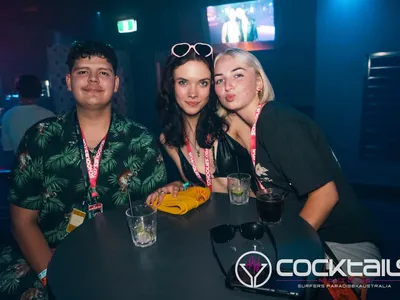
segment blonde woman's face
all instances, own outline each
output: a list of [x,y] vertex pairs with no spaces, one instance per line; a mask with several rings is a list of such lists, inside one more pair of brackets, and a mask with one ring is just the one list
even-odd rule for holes
[[247,106],[254,101],[258,101],[258,91],[262,91],[262,81],[260,76],[256,74],[256,70],[245,63],[245,62],[239,59],[227,55],[222,57],[218,60],[214,70],[215,90],[220,102],[227,110],[238,111]]

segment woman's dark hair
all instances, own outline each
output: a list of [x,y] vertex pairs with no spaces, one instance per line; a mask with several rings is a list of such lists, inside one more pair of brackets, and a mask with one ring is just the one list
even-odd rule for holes
[[[179,148],[185,144],[185,136],[183,120],[183,112],[177,103],[175,96],[174,81],[174,70],[190,61],[199,61],[205,63],[211,72],[211,83],[213,80],[213,66],[211,57],[207,58],[196,54],[192,49],[188,54],[183,57],[179,58],[173,55],[169,56],[164,68],[161,83],[160,92],[157,99],[157,108],[161,121],[162,130],[165,137],[165,144]],[[225,120],[216,114],[217,108],[217,99],[212,83],[210,86],[210,93],[208,102],[200,112],[196,130],[196,138],[198,145],[202,148],[211,148],[215,140],[220,138],[221,135],[227,127]]]
[[68,66],[70,72],[71,72],[76,60],[89,57],[94,56],[100,57],[106,59],[112,66],[115,75],[117,72],[118,64],[118,60],[116,54],[114,50],[110,44],[105,44],[97,42],[89,41],[75,41],[72,46],[68,54],[66,63]]

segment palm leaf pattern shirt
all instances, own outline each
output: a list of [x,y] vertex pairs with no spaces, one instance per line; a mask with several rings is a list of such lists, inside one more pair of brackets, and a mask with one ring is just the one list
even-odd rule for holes
[[[16,155],[16,163],[12,173],[9,201],[15,205],[26,209],[39,210],[38,224],[51,248],[55,247],[67,234],[66,230],[74,204],[80,204],[84,198],[88,196],[88,192],[82,172],[78,138],[75,125],[75,110],[63,115],[42,120],[30,128],[26,133],[21,142]],[[99,174],[97,181],[97,189],[104,211],[110,210],[118,206],[128,204],[128,193],[132,200],[145,200],[148,194],[166,184],[166,169],[156,140],[143,126],[113,112],[112,119],[100,163]],[[0,282],[5,281],[0,287],[0,295],[6,291],[15,291],[19,286],[15,283],[17,264],[25,263],[17,259],[9,260],[7,266],[3,265],[0,256]],[[89,153],[93,158],[99,146]],[[6,285],[7,280],[14,282],[12,285]],[[10,251],[6,251],[4,255],[11,256]]]

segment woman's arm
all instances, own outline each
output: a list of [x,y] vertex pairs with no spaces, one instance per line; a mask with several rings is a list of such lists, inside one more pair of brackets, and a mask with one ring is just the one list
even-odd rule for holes
[[[262,139],[263,145],[270,156],[266,161],[271,159],[273,164],[278,167],[286,179],[294,189],[299,197],[307,196],[307,199],[299,215],[305,220],[317,231],[325,221],[339,200],[338,194],[334,180],[334,175],[332,170],[329,166],[327,155],[323,145],[316,143],[319,139],[317,135],[317,131],[312,132],[308,123],[297,121],[287,121],[276,124],[272,124],[265,122],[261,118],[261,122],[257,126],[257,131]],[[331,152],[327,148],[326,152]]]
[[309,194],[305,204],[303,208],[300,213],[300,216],[312,226],[317,231],[324,222],[338,201],[338,195],[335,183],[332,181],[319,188]]
[[188,181],[185,176],[182,170],[182,168],[178,152],[178,150],[176,147],[170,146],[165,143],[165,137],[163,133],[161,133],[160,136],[160,141],[161,143],[168,155],[174,162],[181,176],[181,177],[184,181]]
[[[183,190],[183,183],[179,181],[171,182],[159,190],[163,193],[160,193],[157,191],[153,192],[147,197],[146,202],[149,206],[154,204],[159,205],[162,201],[165,195],[170,193],[174,197],[176,197],[179,191]],[[173,160],[175,164],[178,169],[182,179],[186,182],[188,181],[184,175],[181,165],[179,156],[178,151],[175,147],[170,146],[165,143],[165,137],[162,132],[160,136],[160,141],[168,155]]]

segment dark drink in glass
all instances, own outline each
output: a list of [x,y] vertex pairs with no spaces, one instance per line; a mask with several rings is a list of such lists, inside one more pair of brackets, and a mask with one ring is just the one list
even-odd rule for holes
[[259,217],[260,217],[260,221],[268,225],[273,225],[278,224],[281,222],[284,205],[285,192],[283,190],[273,188],[260,190],[256,193],[257,200],[256,201],[256,205]]

